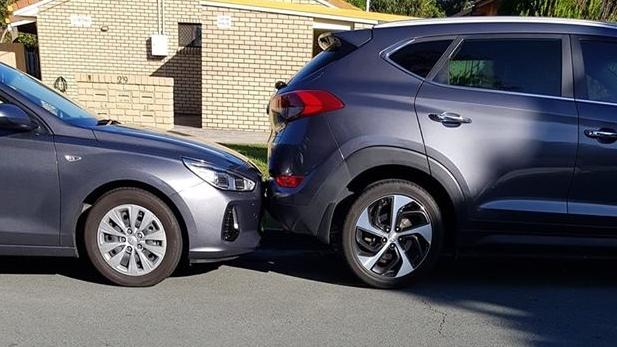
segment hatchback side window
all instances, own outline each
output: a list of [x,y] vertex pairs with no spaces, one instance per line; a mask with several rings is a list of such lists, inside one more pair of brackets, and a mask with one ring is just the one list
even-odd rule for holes
[[452,42],[452,40],[440,40],[438,41],[432,41],[412,43],[397,50],[392,53],[389,58],[395,63],[404,69],[423,78],[427,77],[434,66]]
[[436,76],[435,81],[444,84],[456,86],[555,96],[561,96],[562,84],[562,41],[558,39],[515,39],[475,39],[465,40]]
[[587,90],[587,99],[593,101],[617,103],[617,42],[605,41],[581,40],[581,48],[583,55],[585,75],[585,82]]

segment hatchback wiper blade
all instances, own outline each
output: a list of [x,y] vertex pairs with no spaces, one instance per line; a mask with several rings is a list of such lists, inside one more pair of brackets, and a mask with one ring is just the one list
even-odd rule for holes
[[109,119],[102,119],[97,121],[97,126],[102,126],[122,124],[120,122],[115,120]]

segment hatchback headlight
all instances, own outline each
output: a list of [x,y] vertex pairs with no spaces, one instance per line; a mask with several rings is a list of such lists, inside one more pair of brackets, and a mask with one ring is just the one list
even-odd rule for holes
[[222,190],[235,191],[252,191],[255,187],[255,182],[245,177],[222,170],[216,169],[210,166],[205,162],[187,158],[183,158],[183,162],[187,168],[199,177],[213,186]]

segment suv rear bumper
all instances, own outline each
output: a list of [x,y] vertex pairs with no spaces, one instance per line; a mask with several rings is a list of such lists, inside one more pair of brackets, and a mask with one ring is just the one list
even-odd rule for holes
[[347,194],[346,186],[351,179],[343,161],[339,159],[336,164],[327,162],[308,176],[298,188],[292,189],[279,187],[272,178],[266,182],[266,200],[265,205],[270,215],[282,224],[285,229],[296,233],[313,235],[325,243],[330,243],[330,229],[334,212],[337,205]]
[[297,188],[284,188],[279,186],[271,179],[266,182],[266,207],[272,216],[280,222],[287,230],[297,233],[309,234],[318,237],[322,242],[329,243],[330,239],[329,234],[332,214],[336,205],[347,190],[346,187],[350,180],[347,168],[342,155],[331,131],[325,116],[315,116],[296,120],[287,124],[285,128],[271,138],[269,145],[269,172],[274,178],[278,175],[300,175],[305,178]]

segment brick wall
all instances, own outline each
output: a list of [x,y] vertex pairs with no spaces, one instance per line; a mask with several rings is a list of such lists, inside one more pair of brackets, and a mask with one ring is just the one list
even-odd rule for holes
[[[269,125],[264,109],[272,93],[274,81],[290,79],[312,56],[313,20],[308,17],[202,6],[199,0],[165,0],[166,10],[164,29],[169,38],[169,57],[157,58],[149,55],[149,37],[157,31],[157,0],[124,1],[118,0],[57,0],[42,7],[37,22],[39,39],[42,80],[50,86],[60,75],[68,81],[67,95],[78,97],[76,74],[103,74],[174,78],[174,119],[184,125],[251,130],[267,130]],[[178,23],[202,23],[203,45],[201,49],[178,47]],[[71,25],[71,15],[88,15],[92,20],[92,27],[76,27]],[[217,27],[217,15],[228,15],[232,17],[232,26],[228,30]],[[315,0],[276,0],[281,1],[318,4]],[[357,28],[365,26],[356,23]]]
[[173,92],[174,81],[170,78],[108,74],[77,74],[74,78],[77,101],[102,119],[110,118],[121,122],[130,124],[168,129],[173,126],[174,107]]
[[[202,23],[204,32],[203,63],[203,127],[251,130],[268,130],[269,124],[265,109],[277,80],[287,80],[311,59],[313,34],[312,18],[243,10],[205,7],[202,13]],[[217,15],[227,15],[232,17],[232,27],[228,29],[217,28],[216,19]]]
[[174,56],[167,60],[152,76],[171,77],[175,79],[174,90],[174,111],[176,118],[178,124],[183,125],[201,127],[202,99],[202,48],[188,47],[182,49],[178,49]]
[[[43,7],[37,20],[42,78],[46,84],[51,85],[59,75],[68,81],[67,95],[74,97],[77,95],[75,76],[82,73],[97,74],[122,74],[173,78],[176,80],[174,93],[176,112],[182,114],[188,114],[199,123],[201,118],[201,50],[193,48],[185,49],[178,47],[178,23],[200,23],[200,6],[198,0],[166,0],[165,32],[169,37],[169,57],[159,58],[149,56],[149,37],[157,32],[157,0],[126,1],[116,0],[57,0]],[[89,15],[92,20],[92,26],[87,28],[71,26],[70,15]]]

